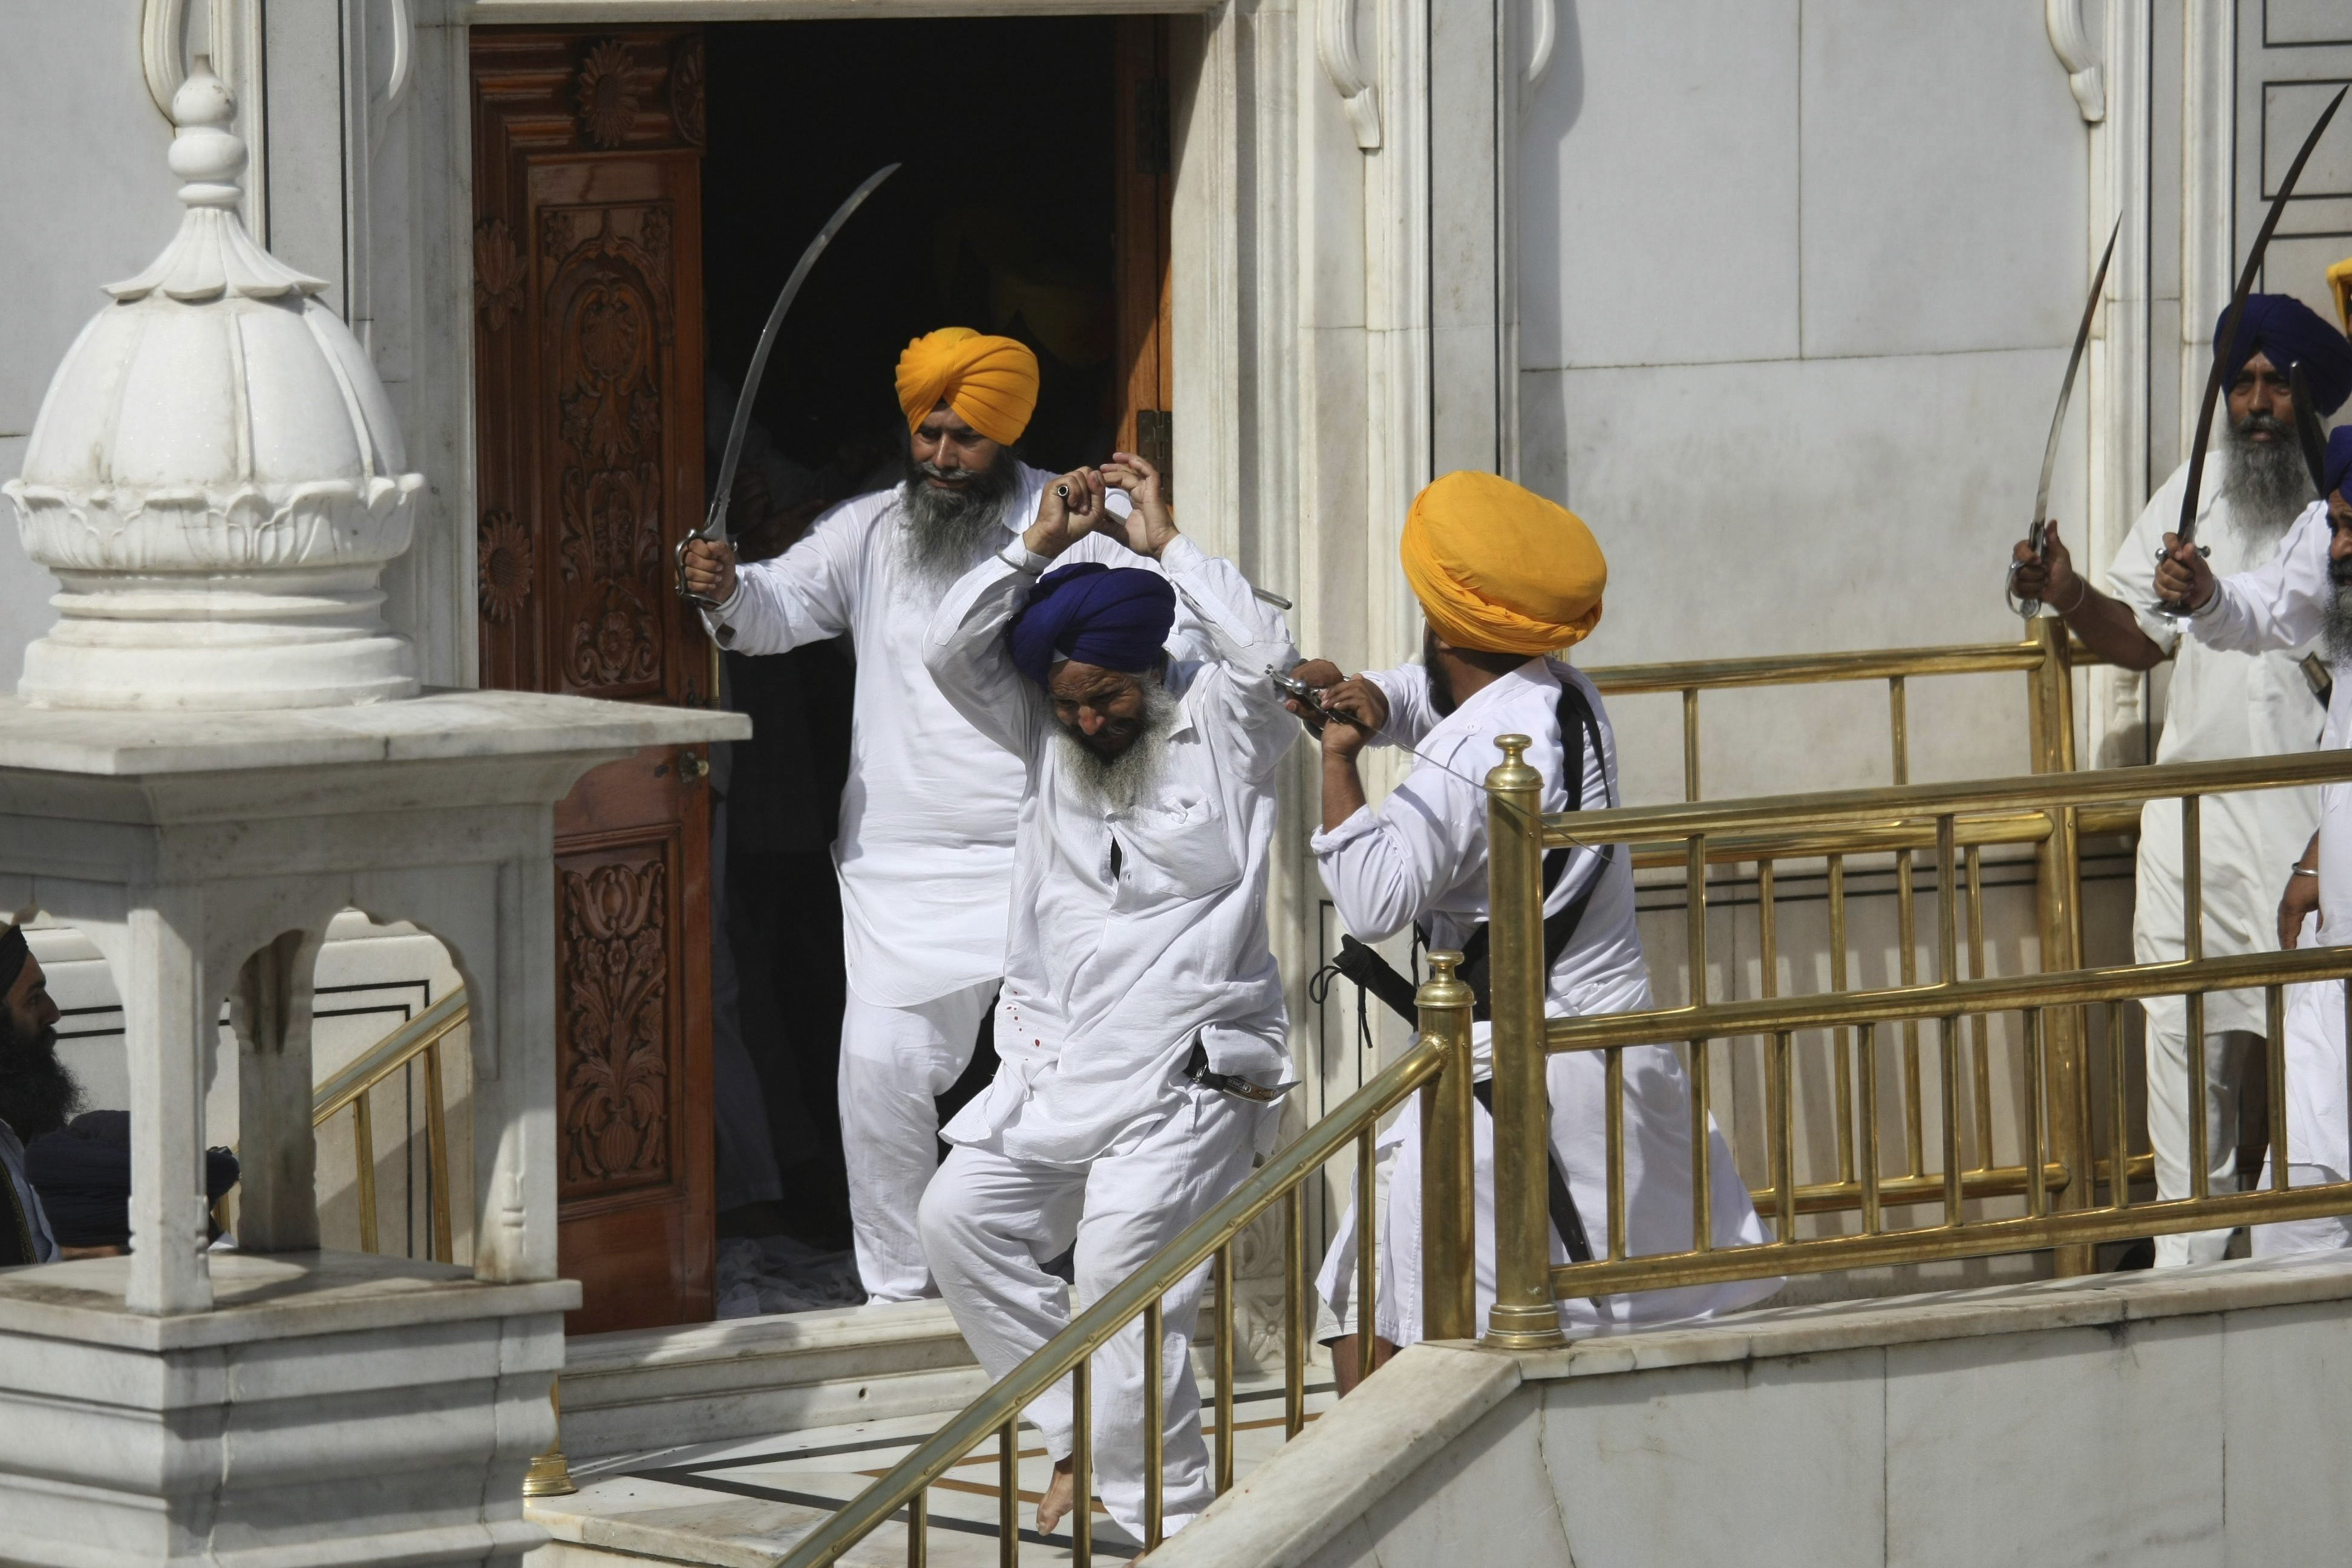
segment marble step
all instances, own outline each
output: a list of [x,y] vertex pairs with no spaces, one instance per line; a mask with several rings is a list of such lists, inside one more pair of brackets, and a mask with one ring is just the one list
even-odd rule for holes
[[738,1441],[879,1419],[932,1415],[960,1410],[983,1393],[988,1384],[943,1304],[935,1300],[767,1315],[684,1326],[571,1337],[561,1384],[563,1447],[576,1459]]
[[[722,1442],[689,1444],[573,1463],[576,1495],[530,1500],[526,1514],[554,1538],[528,1560],[532,1568],[607,1568],[623,1562],[708,1565],[711,1568],[772,1568],[823,1518],[857,1495],[954,1413],[945,1410],[927,1415],[890,1415]],[[991,1568],[1000,1562],[999,1458],[991,1441],[960,1465],[930,1491],[928,1561],[938,1568]],[[1257,1375],[1235,1381],[1236,1481],[1277,1452],[1285,1438],[1280,1376]],[[1034,1504],[1051,1469],[1041,1440],[1024,1426],[1017,1471],[1024,1564],[1067,1563],[1071,1541],[1066,1526],[1049,1539],[1034,1531]],[[904,1524],[887,1524],[841,1560],[845,1564],[902,1564],[908,1561]],[[1139,1555],[1139,1544],[1124,1535],[1097,1506],[1093,1536],[1097,1561],[1123,1562]],[[1309,1372],[1307,1411],[1312,1421],[1334,1402],[1327,1363]],[[571,1373],[566,1373],[565,1434],[571,1442]],[[1204,1424],[1213,1435],[1209,1386],[1203,1379]]]

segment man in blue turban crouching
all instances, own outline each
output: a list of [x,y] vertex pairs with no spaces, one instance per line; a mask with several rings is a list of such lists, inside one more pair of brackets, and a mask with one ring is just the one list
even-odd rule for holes
[[[1007,966],[994,1027],[1001,1065],[992,1084],[942,1131],[952,1150],[923,1197],[919,1222],[927,1260],[961,1329],[992,1379],[1003,1377],[1070,1321],[1069,1287],[1044,1267],[1073,1246],[1076,1290],[1097,1300],[1238,1184],[1271,1139],[1287,1069],[1286,1005],[1265,915],[1277,763],[1297,732],[1265,672],[1299,662],[1283,618],[1259,603],[1237,570],[1178,534],[1151,464],[1120,453],[1103,470],[1079,469],[1046,485],[1034,526],[950,589],[929,627],[924,660],[949,702],[1027,770],[1016,831]],[[1143,1539],[1143,1335],[1137,1322],[1096,1353],[1091,1407],[1096,1487],[1116,1523]],[[1163,1529],[1178,1530],[1213,1499],[1189,1347],[1203,1278],[1197,1272],[1163,1299]],[[1049,1531],[1072,1507],[1073,1401],[1066,1382],[1029,1408],[1056,1465],[1037,1523]],[[1162,574],[1090,562],[1048,570],[1055,558],[1097,529],[1160,563]],[[1210,660],[1171,662],[1162,650],[1181,595],[1214,650]],[[1105,504],[1114,488],[1134,503],[1123,520]]]

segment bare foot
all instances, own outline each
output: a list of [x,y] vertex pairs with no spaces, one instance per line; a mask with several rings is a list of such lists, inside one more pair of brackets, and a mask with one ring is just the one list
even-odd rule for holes
[[1070,1513],[1075,1499],[1073,1461],[1065,1458],[1055,1465],[1049,1484],[1038,1504],[1036,1522],[1039,1534],[1050,1535],[1064,1518]]

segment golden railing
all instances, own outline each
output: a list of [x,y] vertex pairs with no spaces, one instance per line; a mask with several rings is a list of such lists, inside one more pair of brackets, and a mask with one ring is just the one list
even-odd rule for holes
[[361,1249],[371,1254],[379,1250],[380,1233],[371,1092],[422,1056],[430,1205],[428,1251],[435,1262],[455,1261],[448,1142],[444,1100],[441,1047],[446,1037],[467,1024],[469,1015],[466,989],[461,985],[390,1033],[314,1089],[313,1127],[320,1128],[347,1108],[352,1113]]
[[[2097,1241],[2352,1211],[2352,1183],[2290,1189],[2285,1127],[2283,987],[2352,978],[2352,947],[2205,959],[2202,949],[2199,801],[2208,795],[2352,781],[2352,753],[2342,752],[1780,797],[1544,816],[1540,776],[1518,759],[1527,740],[1504,736],[1505,763],[1488,775],[1498,1294],[1488,1340],[1512,1349],[1559,1342],[1556,1298],[2049,1248],[2084,1250]],[[1692,878],[1693,997],[1683,1006],[1574,1019],[1545,1018],[1540,861],[1548,847],[1596,843],[1678,847],[1695,871],[1724,843],[1837,843],[1849,834],[1924,833],[1933,842],[1938,885],[1936,981],[1871,990],[1712,1003],[1706,994],[1704,878]],[[2047,841],[2063,839],[2079,812],[2130,806],[2161,796],[2183,801],[2185,960],[2090,969],[2070,963],[2019,978],[1960,977],[1958,847],[1986,822],[2039,814]],[[1694,1243],[1685,1250],[1629,1257],[1624,1235],[1623,1049],[1675,1041],[1688,1048],[1694,1157]],[[2211,992],[2261,988],[2268,994],[2273,1190],[2214,1194],[2207,1175],[2202,997]],[[2188,998],[2191,1197],[2134,1202],[2122,1071],[2125,1003],[2171,994]],[[1549,1266],[1545,1177],[1549,1115],[1544,1066],[1549,1052],[1603,1051],[1610,1254],[1589,1263]],[[1739,1037],[1765,1041],[1769,1173],[1756,1190],[1773,1238],[1760,1245],[1717,1247],[1707,1222],[1709,1046]],[[1962,1160],[1958,1101],[1961,1025],[2011,1014],[2021,1018],[2025,1105],[2019,1164],[1969,1172]],[[1939,1167],[1923,1170],[1916,1064],[1906,1072],[1906,1172],[1888,1181],[1880,1145],[1879,1031],[1935,1023],[1941,1108]],[[1802,1184],[1796,1166],[1796,1035],[1832,1030],[1839,1129],[1837,1181]],[[2104,1161],[2092,1147],[2084,1011],[2105,1008],[2111,1104]],[[1798,1215],[1842,1208],[1860,1215],[1856,1233],[1799,1237]],[[2022,1194],[2023,1215],[1970,1218],[1963,1205],[1999,1191]],[[1889,1209],[1938,1206],[1935,1222],[1888,1229]]]
[[1419,989],[1422,1033],[1412,1049],[1368,1082],[1161,1250],[1150,1264],[1074,1319],[1068,1327],[803,1540],[784,1560],[784,1568],[819,1568],[894,1520],[905,1522],[909,1568],[927,1562],[928,1489],[992,1436],[998,1447],[999,1563],[1017,1565],[1020,1552],[1017,1427],[1023,1409],[1066,1376],[1071,1379],[1075,1421],[1071,1561],[1083,1568],[1093,1560],[1088,1358],[1119,1331],[1140,1318],[1145,1340],[1144,1483],[1145,1549],[1160,1544],[1162,1521],[1161,1298],[1206,1260],[1213,1264],[1213,1476],[1220,1496],[1234,1484],[1234,1247],[1245,1227],[1279,1204],[1284,1213],[1284,1434],[1295,1437],[1307,1423],[1305,1375],[1313,1311],[1308,1294],[1306,1184],[1330,1159],[1353,1147],[1359,1228],[1353,1300],[1367,1348],[1378,1277],[1374,1141],[1380,1118],[1420,1092],[1423,1160],[1424,1320],[1430,1337],[1461,1339],[1475,1334],[1469,988],[1453,976],[1459,953],[1432,952],[1432,978]]
[[[1606,697],[1680,694],[1684,802],[1701,801],[1700,702],[1704,693],[1859,682],[1885,683],[1890,785],[1910,785],[1909,694],[1913,681],[2005,672],[2022,674],[2028,763],[2035,775],[2075,771],[2072,670],[2098,658],[2068,637],[2062,620],[2035,620],[2022,641],[1597,667],[1584,672]],[[1853,858],[1885,856],[1895,877],[1896,975],[1903,987],[1918,984],[1917,855],[1936,847],[1935,826],[1925,819],[1887,819],[1813,828],[1790,824],[1710,834],[1697,854],[1683,840],[1638,841],[1628,847],[1636,870],[1683,868],[1689,965],[1700,976],[1707,963],[1706,868],[1752,863],[1756,868],[1760,983],[1766,996],[1777,994],[1780,956],[1776,906],[1777,867],[1790,859],[1822,862],[1827,906],[1829,989],[1843,993],[1849,986],[1848,883]],[[2030,848],[2034,859],[2035,931],[2044,970],[2071,970],[2083,963],[2081,837],[2137,827],[2136,803],[2104,803],[2059,814],[2029,807],[1971,814],[1956,825],[1958,864],[1947,874],[1965,879],[1968,973],[1973,979],[1987,973],[1983,852],[1991,847]],[[2024,1190],[2022,1169],[1993,1169],[1992,1047],[1980,1017],[1971,1021],[1969,1087],[1976,1164],[1963,1178],[1969,1198],[2012,1195]],[[1906,1167],[1894,1190],[1927,1184],[1920,1026],[1902,1025],[1899,1092]],[[1852,1071],[1842,1066],[1835,1087],[1840,1131],[1837,1178],[1800,1189],[1800,1212],[1850,1209],[1859,1205],[1852,1142]],[[2090,1267],[2087,1249],[2062,1255],[2061,1272],[2079,1272]],[[2144,1153],[2130,1164],[2133,1174],[2147,1175],[2153,1160]],[[1951,907],[1946,880],[1937,896]]]

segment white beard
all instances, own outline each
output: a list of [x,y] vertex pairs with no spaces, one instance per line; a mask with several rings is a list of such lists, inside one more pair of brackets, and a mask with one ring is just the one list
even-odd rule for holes
[[1087,746],[1075,732],[1056,721],[1054,733],[1063,759],[1060,772],[1070,794],[1089,809],[1106,812],[1130,810],[1159,772],[1164,759],[1166,736],[1175,726],[1180,704],[1159,680],[1147,677],[1141,688],[1145,710],[1142,727],[1129,745],[1116,757],[1105,758]]

